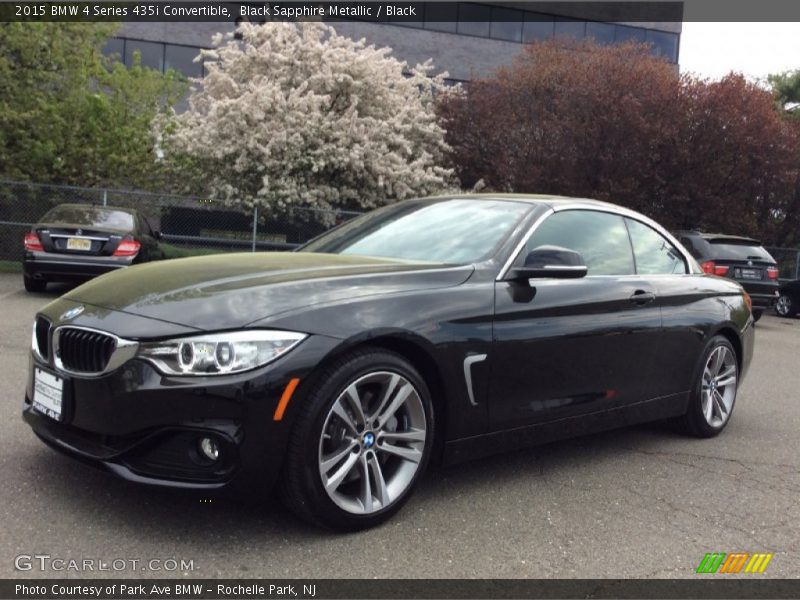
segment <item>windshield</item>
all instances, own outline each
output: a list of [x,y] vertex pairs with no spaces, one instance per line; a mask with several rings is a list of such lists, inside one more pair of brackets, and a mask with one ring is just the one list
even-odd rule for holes
[[132,231],[134,227],[134,220],[131,214],[123,211],[89,205],[62,205],[52,209],[42,218],[42,222],[54,224],[82,225],[87,227],[100,228],[106,228],[125,231]]
[[442,201],[407,201],[378,210],[358,218],[320,237],[301,249],[306,252],[364,255],[418,261],[458,264],[475,262],[489,258],[524,215],[532,209],[530,204],[512,201],[480,199],[454,199]]

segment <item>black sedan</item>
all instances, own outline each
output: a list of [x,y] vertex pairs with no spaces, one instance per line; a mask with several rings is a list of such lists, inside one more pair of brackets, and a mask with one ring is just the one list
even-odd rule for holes
[[157,242],[159,235],[152,230],[148,222],[135,210],[123,208],[85,204],[63,204],[49,210],[24,238],[23,272],[26,291],[37,292],[45,291],[48,281],[79,281],[134,264],[164,258],[164,254]]
[[278,482],[286,504],[304,518],[332,528],[350,530],[373,526],[392,516],[408,498],[430,459],[447,464],[510,449],[651,420],[672,419],[690,434],[710,438],[726,428],[754,348],[750,299],[737,282],[703,273],[696,261],[663,228],[640,214],[607,203],[547,197],[489,196],[423,198],[386,207],[340,226],[296,252],[205,256],[142,265],[96,278],[46,306],[35,318],[23,417],[38,436],[53,448],[103,467],[130,481],[208,491],[239,483],[249,490]]

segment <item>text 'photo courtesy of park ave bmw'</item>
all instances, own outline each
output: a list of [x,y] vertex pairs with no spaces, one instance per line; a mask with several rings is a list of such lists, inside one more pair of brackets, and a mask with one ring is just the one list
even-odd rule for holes
[[0,3],[0,466],[1,472],[0,598],[554,597],[800,597],[800,403],[800,7],[768,0],[725,17],[721,0],[677,2],[141,3],[78,2]]

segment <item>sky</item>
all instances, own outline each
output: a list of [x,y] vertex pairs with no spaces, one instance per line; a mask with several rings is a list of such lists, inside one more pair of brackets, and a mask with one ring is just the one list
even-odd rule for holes
[[800,22],[726,22],[722,23],[706,22],[684,22],[681,36],[679,61],[681,72],[693,72],[703,77],[718,79],[732,70],[741,72],[750,78],[764,80],[767,74],[800,69]]

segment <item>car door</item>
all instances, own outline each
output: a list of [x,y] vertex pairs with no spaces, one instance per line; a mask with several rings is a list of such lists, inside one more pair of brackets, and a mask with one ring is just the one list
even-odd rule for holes
[[647,396],[665,398],[688,391],[699,356],[706,342],[706,338],[698,333],[706,327],[709,311],[708,302],[714,302],[713,297],[706,288],[705,280],[700,274],[692,275],[686,258],[672,242],[651,226],[636,219],[625,218],[630,235],[638,273],[649,280],[655,287],[657,298],[655,304],[660,308],[662,317],[662,334],[654,356],[653,365],[646,383]]
[[588,275],[579,279],[532,279],[525,282],[497,281],[490,382],[490,422],[494,430],[585,414],[620,407],[644,398],[644,381],[648,377],[661,328],[661,319],[652,283],[636,274],[630,238],[623,216],[605,211],[580,209],[558,211],[546,218],[535,230],[517,260],[521,265],[528,252],[542,245],[560,246],[580,252],[588,268]]

